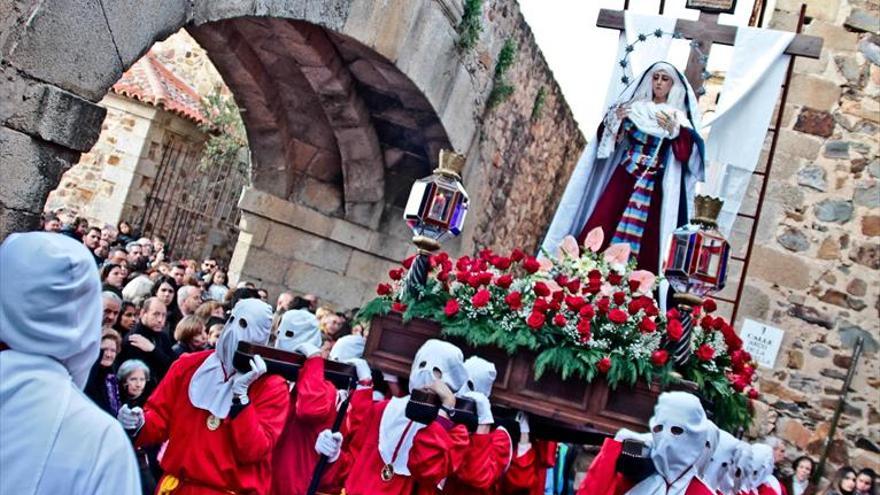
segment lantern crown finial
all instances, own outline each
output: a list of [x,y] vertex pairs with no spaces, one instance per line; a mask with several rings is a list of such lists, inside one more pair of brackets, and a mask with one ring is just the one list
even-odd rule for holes
[[465,158],[464,156],[447,149],[441,149],[439,156],[439,165],[436,171],[438,173],[450,176],[459,180],[461,180],[460,175],[465,163]]
[[715,197],[704,195],[697,195],[695,198],[695,215],[692,221],[710,227],[717,227],[717,219],[723,205],[723,200]]

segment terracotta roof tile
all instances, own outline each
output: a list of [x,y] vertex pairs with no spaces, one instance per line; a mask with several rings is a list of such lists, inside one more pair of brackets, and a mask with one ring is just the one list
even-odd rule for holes
[[152,53],[148,52],[145,56],[134,63],[112,87],[114,93],[157,106],[199,124],[204,124],[208,122],[202,110],[201,97],[193,88],[175,74]]

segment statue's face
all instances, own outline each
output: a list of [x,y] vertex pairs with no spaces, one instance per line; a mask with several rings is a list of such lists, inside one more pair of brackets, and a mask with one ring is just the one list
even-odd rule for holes
[[658,70],[652,74],[652,85],[654,101],[660,103],[665,102],[673,85],[673,79],[671,74],[663,70]]

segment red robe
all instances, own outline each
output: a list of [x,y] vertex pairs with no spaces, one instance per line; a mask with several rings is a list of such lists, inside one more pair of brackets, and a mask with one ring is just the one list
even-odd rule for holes
[[379,453],[379,428],[382,415],[389,401],[382,401],[373,404],[360,425],[352,430],[350,447],[343,449],[343,458],[338,461],[351,466],[345,484],[346,495],[412,495],[435,494],[437,485],[456,471],[461,464],[468,444],[468,433],[464,425],[455,425],[446,418],[439,418],[419,431],[414,437],[408,460],[409,476],[394,475],[390,481],[383,481],[380,476],[384,463]]
[[[594,459],[583,482],[578,490],[576,495],[624,495],[633,487],[633,483],[628,480],[616,471],[616,464],[622,450],[622,443],[611,439],[606,439],[599,453]],[[688,486],[685,495],[714,495],[711,489],[706,486],[702,481],[695,477]]]
[[497,429],[487,434],[474,434],[470,436],[470,440],[461,465],[454,475],[447,480],[443,490],[443,494],[464,495],[495,495],[500,493],[500,481],[511,461],[511,441],[510,436],[505,429]]
[[[297,382],[291,396],[291,406],[284,429],[274,449],[272,464],[273,468],[272,493],[278,495],[302,495],[306,493],[319,457],[314,447],[318,434],[325,429],[331,428],[336,416],[337,389],[328,381],[324,379],[324,361],[319,355],[306,360],[298,376]],[[337,463],[327,465],[318,491],[340,493],[342,486],[342,479]]]
[[779,493],[772,487],[768,484],[762,484],[758,489],[758,495],[785,495]]
[[224,418],[217,429],[212,431],[206,426],[210,413],[191,404],[187,392],[194,372],[213,351],[204,351],[181,356],[171,367],[144,407],[145,423],[136,440],[136,446],[156,445],[169,440],[160,465],[167,475],[158,483],[169,482],[169,475],[180,480],[175,495],[199,494],[214,494],[225,491],[253,494],[265,494],[269,492],[271,477],[271,453],[283,428],[289,405],[289,396],[285,380],[279,376],[265,375],[252,384],[248,391],[249,402],[235,418]]
[[532,442],[532,447],[527,452],[520,456],[516,456],[512,462],[502,481],[501,489],[499,493],[503,495],[543,495],[545,490],[547,470],[555,465],[556,442],[539,441]]

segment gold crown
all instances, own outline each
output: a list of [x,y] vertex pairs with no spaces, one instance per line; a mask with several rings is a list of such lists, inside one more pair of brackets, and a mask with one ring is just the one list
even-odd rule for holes
[[460,174],[465,164],[465,156],[456,153],[450,150],[442,149],[441,148],[439,156],[439,165],[436,172],[449,175],[461,180]]
[[724,200],[706,195],[697,195],[695,198],[695,214],[693,222],[702,224],[711,227],[717,227],[717,219],[723,206]]

